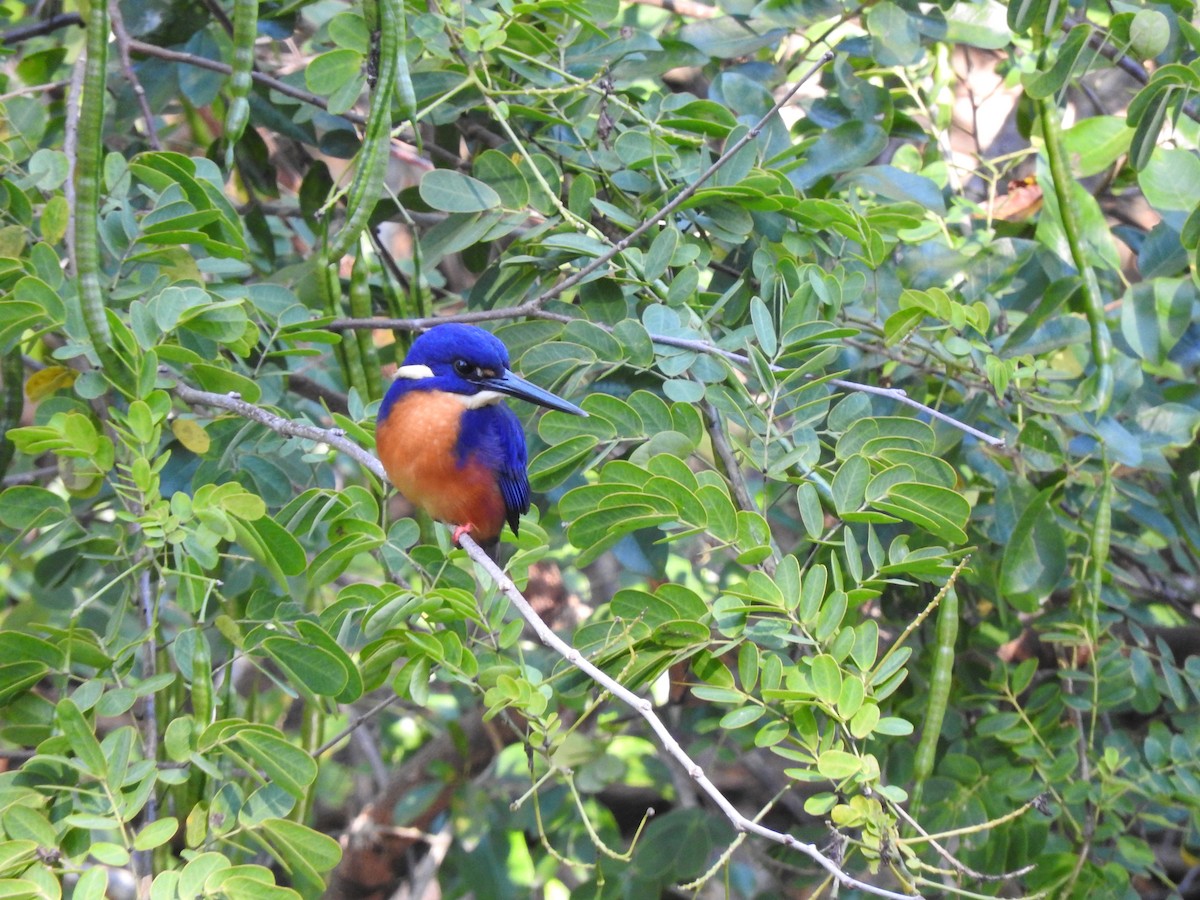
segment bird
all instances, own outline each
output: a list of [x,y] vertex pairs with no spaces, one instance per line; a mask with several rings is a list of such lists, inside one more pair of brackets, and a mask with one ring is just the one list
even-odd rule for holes
[[467,533],[493,556],[505,522],[518,534],[520,516],[528,511],[531,503],[525,434],[517,416],[503,400],[513,397],[586,418],[585,410],[517,376],[511,369],[508,351],[502,341],[481,327],[457,323],[434,325],[415,339],[379,408],[376,431],[376,452],[392,484],[412,503],[436,520],[454,526],[453,539],[456,546]]

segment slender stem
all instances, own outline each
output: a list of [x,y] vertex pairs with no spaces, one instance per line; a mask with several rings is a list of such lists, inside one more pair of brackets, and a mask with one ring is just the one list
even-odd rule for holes
[[[230,65],[193,54],[159,47],[137,40],[129,40],[129,49],[134,52],[157,58],[189,65],[228,75],[232,74],[233,69]],[[283,95],[323,109],[327,109],[327,101],[322,97],[292,86],[268,75],[252,71],[250,77],[256,83],[269,88]],[[340,114],[342,118],[356,124],[365,124],[366,118],[356,113],[348,111]]]
[[83,27],[84,23],[82,16],[77,13],[66,13],[53,16],[43,21],[11,29],[0,35],[0,44],[5,46],[15,44],[31,38],[41,36],[73,25]]
[[0,428],[0,479],[5,476],[15,452],[15,446],[7,436],[8,430],[19,426],[24,406],[23,388],[24,382],[24,369],[20,347],[14,347],[0,361]]
[[375,456],[344,436],[344,432],[338,429],[325,429],[288,419],[244,401],[236,393],[222,394],[197,390],[181,382],[177,382],[173,392],[188,405],[202,405],[224,409],[261,424],[280,434],[306,439],[326,444],[349,456],[381,480],[386,482],[386,475],[380,462]]
[[161,150],[161,145],[154,120],[154,116],[144,89],[134,70],[130,54],[130,37],[124,23],[119,4],[116,0],[110,0],[110,15],[113,33],[116,38],[123,73],[131,85],[145,121],[147,141],[154,150]]
[[1111,339],[1104,316],[1104,305],[1095,271],[1088,261],[1081,231],[1079,210],[1074,195],[1075,181],[1071,176],[1062,137],[1059,110],[1051,97],[1038,102],[1039,112],[1054,191],[1058,201],[1060,215],[1074,264],[1082,280],[1084,307],[1090,331],[1092,356],[1096,369],[1087,408],[1103,414],[1111,400],[1114,384]]

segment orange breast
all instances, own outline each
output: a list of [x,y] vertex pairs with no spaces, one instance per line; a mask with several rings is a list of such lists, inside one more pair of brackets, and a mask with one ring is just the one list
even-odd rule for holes
[[505,506],[495,474],[472,458],[459,466],[456,449],[464,405],[455,395],[443,392],[413,391],[395,402],[386,420],[377,427],[377,452],[390,480],[407,499],[437,520],[455,525],[473,525],[473,535],[480,541],[491,541],[499,535],[505,520]]

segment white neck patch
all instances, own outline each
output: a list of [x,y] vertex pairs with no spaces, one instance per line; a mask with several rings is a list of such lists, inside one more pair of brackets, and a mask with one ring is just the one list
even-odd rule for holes
[[434,377],[434,373],[430,367],[425,365],[402,365],[396,370],[395,377],[410,380],[421,380]]
[[497,404],[504,399],[505,395],[499,392],[484,390],[472,395],[455,395],[463,404],[467,409],[477,409],[485,406]]

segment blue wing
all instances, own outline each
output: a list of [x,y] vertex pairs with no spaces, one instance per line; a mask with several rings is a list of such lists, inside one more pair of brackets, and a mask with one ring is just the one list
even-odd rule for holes
[[466,411],[463,418],[457,450],[462,461],[473,454],[495,473],[506,511],[506,518],[514,533],[518,533],[520,515],[530,510],[531,492],[527,472],[527,451],[524,432],[519,419],[505,404],[498,404]]

